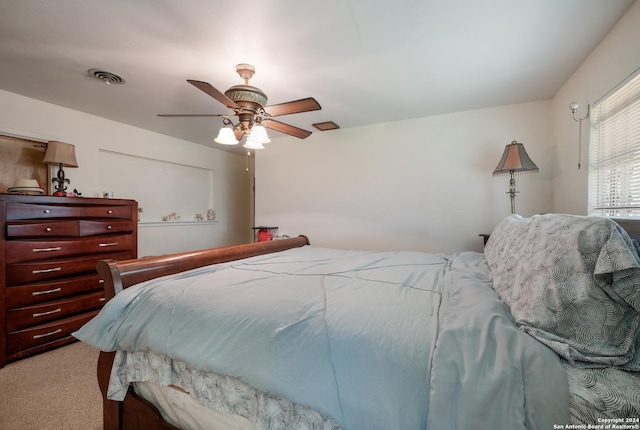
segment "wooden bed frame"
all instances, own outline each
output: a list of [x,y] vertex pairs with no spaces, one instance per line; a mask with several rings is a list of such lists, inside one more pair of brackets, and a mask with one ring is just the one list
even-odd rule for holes
[[[97,268],[105,282],[106,297],[108,301],[125,288],[143,281],[212,264],[231,261],[308,245],[309,241],[305,235],[294,238],[270,241],[162,256],[122,261],[101,261]],[[107,389],[115,352],[100,352],[97,371],[98,381],[103,398],[104,430],[144,429],[180,430],[162,419],[160,412],[153,405],[137,395],[130,389],[125,399],[121,402],[107,399]],[[632,238],[640,241],[640,220],[620,219],[615,221],[625,229]]]
[[[144,281],[213,264],[237,260],[309,245],[309,240],[305,235],[294,238],[253,243],[226,247],[132,260],[118,261],[101,261],[96,268],[104,280],[106,299],[109,300],[125,288]],[[180,430],[163,420],[159,411],[150,403],[135,394],[131,388],[123,401],[112,401],[107,398],[107,390],[115,352],[100,352],[97,370],[98,383],[103,397],[103,421],[105,430],[149,429]]]

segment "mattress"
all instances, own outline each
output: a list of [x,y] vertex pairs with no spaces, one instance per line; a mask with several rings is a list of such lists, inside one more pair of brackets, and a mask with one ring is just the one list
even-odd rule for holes
[[164,420],[171,424],[184,430],[256,430],[255,426],[245,418],[238,415],[221,412],[207,408],[196,401],[185,391],[179,387],[173,386],[163,386],[150,382],[142,382],[132,384],[134,391],[140,396],[152,403],[160,412]]

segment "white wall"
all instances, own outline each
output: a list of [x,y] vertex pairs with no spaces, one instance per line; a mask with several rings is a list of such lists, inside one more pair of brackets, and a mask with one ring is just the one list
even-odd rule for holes
[[[0,133],[40,140],[57,140],[75,144],[79,168],[65,168],[66,177],[70,179],[70,189],[76,188],[86,197],[101,197],[104,185],[103,171],[118,176],[118,166],[100,166],[100,149],[189,165],[213,170],[213,203],[218,223],[205,225],[141,226],[139,230],[139,256],[152,255],[242,243],[252,240],[250,209],[251,205],[250,183],[251,175],[246,172],[246,158],[242,156],[148,131],[0,90]],[[149,192],[149,198],[170,199],[171,195],[163,194],[162,188]],[[119,193],[118,198],[131,198],[125,193]],[[184,218],[191,218],[193,214],[183,214]]]
[[256,154],[256,224],[279,226],[279,234],[293,235],[306,234],[314,245],[353,249],[394,249],[421,250],[448,253],[461,250],[482,250],[482,242],[477,234],[490,232],[499,221],[509,214],[508,177],[495,177],[491,175],[501,156],[505,146],[513,140],[523,142],[528,153],[540,169],[540,173],[517,176],[516,211],[525,216],[552,210],[550,183],[551,150],[550,101],[537,102],[386,123],[363,127],[313,133],[308,139],[278,138]]
[[578,150],[579,124],[573,121],[568,104],[576,100],[582,105],[577,113],[582,117],[586,114],[586,106],[590,103],[596,102],[632,73],[640,67],[640,2],[635,2],[623,17],[556,95],[552,102],[554,127],[553,138],[553,210],[560,213],[587,214],[588,204],[587,188],[588,182],[588,121],[583,121],[581,170],[578,170]]
[[584,122],[581,167],[578,171],[578,123],[572,120],[569,103],[579,101],[583,107],[577,114],[584,116],[586,104],[595,102],[640,67],[640,2],[636,2],[552,100],[430,117],[329,132],[317,132],[303,142],[292,138],[277,139],[256,156],[256,224],[280,226],[279,234],[307,234],[314,245],[356,249],[409,249],[448,252],[468,249],[482,250],[476,234],[490,231],[509,211],[509,201],[506,194],[508,178],[490,176],[505,145],[514,139],[523,142],[530,156],[540,169],[540,174],[517,176],[516,211],[525,217],[542,212],[587,214],[588,126]]

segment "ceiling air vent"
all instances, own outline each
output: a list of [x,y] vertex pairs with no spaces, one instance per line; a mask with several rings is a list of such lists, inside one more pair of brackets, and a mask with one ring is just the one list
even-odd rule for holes
[[312,124],[315,128],[321,131],[333,130],[341,128],[334,122],[332,121],[325,121],[327,122],[316,123]]
[[109,85],[121,85],[126,83],[125,78],[121,76],[107,71],[96,69],[89,69],[88,72],[89,76],[93,77]]

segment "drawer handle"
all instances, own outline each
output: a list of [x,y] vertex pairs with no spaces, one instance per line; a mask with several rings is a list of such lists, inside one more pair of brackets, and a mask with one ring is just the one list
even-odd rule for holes
[[104,247],[117,246],[118,244],[118,242],[114,242],[110,243],[101,243],[100,242],[99,247]]
[[38,248],[32,249],[32,252],[36,253],[37,252],[46,252],[59,251],[63,248],[59,247],[53,247],[49,248]]
[[106,301],[106,298],[102,297],[100,299],[99,297],[99,302],[103,302]]
[[61,267],[58,267],[49,269],[34,270],[33,269],[32,274],[38,274],[54,272],[62,270],[62,268]]
[[109,224],[106,228],[107,230],[111,230],[112,228],[111,224],[110,226]]
[[62,329],[58,329],[52,332],[39,335],[34,335],[33,338],[34,340],[57,334],[62,332]]
[[45,230],[45,232],[49,233],[50,232],[53,230],[49,227],[46,227]]
[[33,318],[42,317],[40,316],[45,316],[61,312],[62,309],[61,308],[57,308],[57,309],[50,311],[40,313],[36,313],[32,314]]
[[108,214],[112,214],[114,212],[112,210],[108,210],[107,212]]
[[44,212],[45,214],[49,214],[50,212],[50,210],[49,209],[45,209]]
[[54,293],[62,291],[61,290],[61,288],[57,288],[53,289],[44,291],[40,291],[32,292],[32,296],[36,296],[41,295]]

